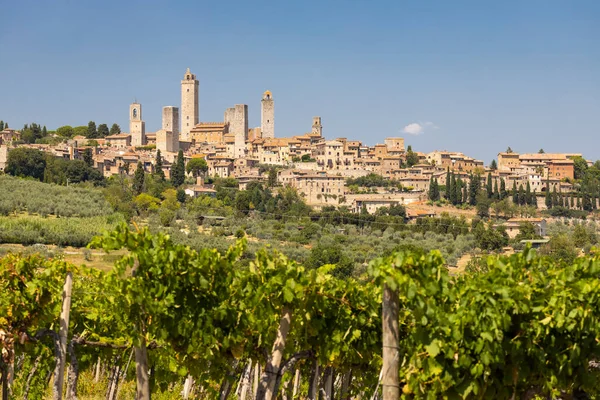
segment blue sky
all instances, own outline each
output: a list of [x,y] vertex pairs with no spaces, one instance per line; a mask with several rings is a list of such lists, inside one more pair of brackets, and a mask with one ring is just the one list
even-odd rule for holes
[[188,66],[200,79],[200,120],[221,122],[225,108],[242,103],[249,104],[250,127],[260,126],[260,94],[267,89],[273,91],[276,113],[276,136],[289,136],[310,131],[312,116],[321,115],[326,138],[349,137],[372,145],[389,136],[403,136],[417,151],[447,150],[460,151],[488,162],[509,145],[516,151],[533,152],[538,150],[580,152],[589,159],[600,159],[600,2],[555,0],[483,1],[355,1],[351,0],[293,1],[94,1],[88,0],[18,1],[0,0],[0,117],[15,128],[34,121],[53,129],[62,125],[85,125],[90,119],[99,124],[116,122],[128,131],[128,106],[136,97],[142,104],[147,131],[159,130],[162,105],[180,105],[180,81]]

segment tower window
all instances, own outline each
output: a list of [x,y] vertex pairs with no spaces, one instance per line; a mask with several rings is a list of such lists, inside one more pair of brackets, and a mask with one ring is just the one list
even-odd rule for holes
[[189,92],[189,88],[188,87],[187,92]]

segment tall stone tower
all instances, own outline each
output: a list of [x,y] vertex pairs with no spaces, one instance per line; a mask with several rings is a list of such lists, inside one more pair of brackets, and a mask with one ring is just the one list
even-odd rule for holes
[[244,104],[238,104],[232,109],[228,109],[225,116],[229,121],[229,133],[234,134],[235,142],[234,146],[235,148],[235,158],[245,157],[246,142],[248,131],[248,106]]
[[274,101],[272,95],[270,91],[265,91],[261,103],[261,130],[263,138],[274,138]]
[[322,136],[322,132],[321,117],[317,116],[318,117],[313,117],[312,132],[313,134],[317,134],[320,136]]
[[145,123],[142,120],[142,105],[136,102],[130,105],[130,128],[131,142],[132,146],[142,146],[146,145]]
[[199,123],[199,104],[198,100],[199,88],[199,82],[196,78],[196,75],[191,73],[189,68],[187,68],[184,78],[181,82],[181,91],[182,95],[181,106],[181,113],[182,117],[181,128],[181,140],[190,141],[190,131],[195,125]]
[[165,106],[162,111],[162,129],[156,133],[156,141],[157,149],[161,150],[161,152],[177,152],[179,149],[179,107]]

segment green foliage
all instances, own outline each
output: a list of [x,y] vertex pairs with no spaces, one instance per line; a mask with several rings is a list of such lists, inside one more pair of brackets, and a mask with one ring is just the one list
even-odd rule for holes
[[31,177],[41,181],[44,177],[44,173],[46,166],[46,160],[47,158],[43,152],[33,149],[20,147],[10,151],[8,154],[7,165],[5,171],[8,174],[20,177]]
[[119,125],[115,123],[113,123],[108,134],[113,135],[121,133],[121,129]]
[[98,138],[103,138],[109,135],[110,134],[109,131],[107,124],[99,124],[97,130],[97,134]]
[[162,156],[160,150],[157,150],[155,159],[154,170],[154,175],[156,175],[159,179],[160,180],[164,181],[165,179],[165,175],[163,169]]
[[143,165],[141,161],[138,161],[136,170],[134,176],[132,186],[133,191],[135,195],[138,195],[142,193],[144,189],[145,179],[145,171]]
[[418,155],[412,150],[412,146],[409,145],[407,148],[406,155],[406,163],[409,168],[413,166],[418,164],[419,160]]
[[73,216],[88,217],[108,215],[113,212],[109,204],[105,199],[101,190],[95,189],[71,186],[67,187],[42,183],[32,180],[19,179],[8,176],[0,176],[0,186],[5,194],[0,198],[0,215],[6,215],[13,213],[26,212],[43,216],[52,215],[69,217]]
[[390,179],[374,173],[369,173],[368,175],[360,177],[354,178],[348,178],[346,181],[347,185],[356,185],[360,187],[387,187],[396,185],[394,181]]
[[173,186],[178,187],[182,185],[185,181],[185,169],[183,152],[184,151],[180,150],[176,159],[171,169],[171,182]]
[[200,176],[205,174],[208,170],[208,165],[205,159],[201,158],[193,158],[187,162],[186,169],[187,173],[192,175],[196,178]]
[[98,134],[95,122],[93,121],[89,121],[87,128],[86,137],[89,138],[98,138]]

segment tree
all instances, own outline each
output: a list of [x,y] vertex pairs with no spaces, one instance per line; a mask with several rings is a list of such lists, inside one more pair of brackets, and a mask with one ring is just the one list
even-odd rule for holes
[[526,203],[526,201],[525,192],[522,184],[519,185],[519,186],[517,198],[517,204],[521,205],[525,205]]
[[489,216],[490,201],[487,197],[487,195],[483,192],[481,192],[477,197],[476,203],[476,207],[477,215],[481,218],[488,218]]
[[94,163],[92,151],[92,149],[88,147],[88,148],[85,149],[83,157],[84,162],[90,167],[93,167]]
[[545,152],[543,148],[541,148],[538,152],[538,154],[544,154]]
[[142,193],[144,189],[145,177],[145,173],[142,162],[138,161],[136,170],[134,176],[132,187],[135,194],[136,195],[138,195]]
[[583,179],[588,169],[587,161],[582,157],[581,156],[577,156],[572,158],[574,162],[574,178],[577,179]]
[[509,146],[506,151],[506,153],[513,153],[513,151],[511,147]]
[[95,122],[93,121],[89,121],[87,128],[86,138],[97,138],[98,136],[98,134]]
[[418,164],[419,160],[418,155],[414,152],[413,151],[411,146],[409,145],[407,148],[406,157],[406,161],[407,165],[409,168],[417,164]]
[[488,173],[486,185],[486,190],[488,198],[489,199],[493,197],[492,175],[492,174],[490,173],[492,172]]
[[492,197],[497,200],[501,199],[500,198],[500,194],[498,186],[498,181],[497,178],[494,182],[494,186],[493,195]]
[[479,193],[481,182],[480,176],[478,175],[471,175],[470,177],[469,188],[469,204],[473,206],[477,204],[477,197]]
[[184,189],[180,188],[178,188],[177,191],[177,199],[181,204],[185,203],[186,198],[186,194]]
[[531,205],[533,205],[534,200],[535,201],[534,197],[532,197],[531,188],[529,181],[527,181],[525,192],[525,200],[524,204]]
[[278,179],[277,169],[273,167],[274,168],[270,168],[268,174],[268,178],[267,183],[270,188],[275,187],[277,184],[277,177]]
[[204,175],[208,170],[208,165],[205,159],[201,158],[193,158],[187,162],[186,169],[187,173],[193,175],[195,179],[200,176],[204,176]]
[[4,125],[5,127],[4,121],[0,120],[0,131],[4,130]]
[[513,180],[512,196],[512,200],[514,204],[518,205],[519,203],[519,198],[517,190],[516,180]]
[[44,137],[48,135],[48,132],[46,126],[44,125],[42,129],[42,137]]
[[493,170],[497,170],[498,166],[497,168],[497,163],[495,159],[493,159],[490,164],[490,169]]
[[159,148],[156,153],[154,169],[154,175],[155,175],[160,179],[158,180],[164,181],[165,179],[165,175],[163,169],[162,158],[161,153]]
[[171,183],[176,187],[181,186],[185,181],[185,165],[183,151],[179,149],[178,155],[176,159],[174,164],[171,169]]
[[451,169],[447,168],[446,179],[446,187],[444,196],[446,200],[450,201],[452,192],[451,179],[451,175],[450,170]]
[[439,186],[437,180],[432,176],[430,180],[430,184],[428,196],[430,200],[434,201],[438,201],[440,199]]
[[504,200],[508,195],[506,189],[506,183],[503,177],[500,180],[500,197],[499,195],[500,200]]
[[76,136],[80,136],[87,137],[88,131],[88,127],[86,126],[77,126],[73,128],[73,135]]
[[545,204],[547,209],[551,209],[553,205],[552,203],[552,199],[550,191],[550,187],[549,178],[547,178],[546,185],[545,200]]
[[109,135],[109,130],[107,124],[100,124],[98,127],[97,131],[97,135],[99,138],[103,138]]
[[121,129],[119,125],[115,123],[113,123],[110,129],[109,134],[112,135],[119,134],[121,133]]
[[28,148],[20,147],[10,151],[8,154],[7,165],[5,170],[7,174],[22,177],[31,177],[42,181],[44,177],[44,173],[46,166],[46,157],[44,153],[38,150]]

